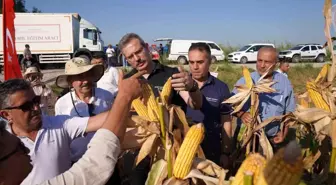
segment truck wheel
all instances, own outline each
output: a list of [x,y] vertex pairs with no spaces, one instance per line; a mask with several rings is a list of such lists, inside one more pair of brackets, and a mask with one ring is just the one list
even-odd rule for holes
[[248,61],[247,57],[242,57],[240,61],[240,63],[243,63],[244,64],[248,62]]
[[316,62],[321,63],[325,62],[325,55],[321,54],[317,56],[319,57],[316,58]]
[[212,56],[211,59],[211,63],[216,63],[217,62],[217,58],[214,56]]
[[296,55],[293,56],[291,61],[294,63],[296,63],[300,62],[300,56],[296,54]]
[[187,58],[183,56],[179,56],[181,57],[178,57],[177,61],[178,63],[183,65],[187,64]]

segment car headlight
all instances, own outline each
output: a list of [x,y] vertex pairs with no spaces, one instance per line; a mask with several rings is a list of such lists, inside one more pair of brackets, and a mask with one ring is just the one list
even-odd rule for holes
[[242,53],[236,53],[233,55],[237,56],[235,55],[240,55]]

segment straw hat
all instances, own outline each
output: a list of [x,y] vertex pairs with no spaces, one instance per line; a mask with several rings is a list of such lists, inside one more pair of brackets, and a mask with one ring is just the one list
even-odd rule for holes
[[65,74],[61,75],[56,78],[56,84],[58,87],[65,88],[69,88],[70,85],[68,84],[67,77],[69,76],[73,76],[77,75],[93,70],[93,76],[94,82],[96,82],[101,78],[104,73],[104,66],[102,65],[93,65],[91,64],[89,59],[88,58],[76,57],[66,62],[65,67]]
[[25,78],[29,75],[33,74],[37,74],[42,75],[42,73],[37,69],[39,68],[32,66],[34,67],[31,67],[27,68],[24,74],[24,78]]

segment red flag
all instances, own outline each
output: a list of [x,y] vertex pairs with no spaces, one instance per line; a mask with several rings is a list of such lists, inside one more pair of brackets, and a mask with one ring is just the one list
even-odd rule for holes
[[15,45],[15,34],[14,21],[15,17],[14,6],[14,0],[3,0],[3,11],[2,9],[3,15],[3,43],[4,71],[4,79],[6,80],[14,78],[22,78],[22,74],[20,68],[19,62],[17,56]]

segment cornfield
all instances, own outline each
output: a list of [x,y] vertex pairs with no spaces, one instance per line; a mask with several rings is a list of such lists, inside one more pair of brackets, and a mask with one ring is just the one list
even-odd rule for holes
[[[245,103],[251,101],[250,113],[252,117],[252,121],[239,129],[238,141],[245,150],[245,158],[234,176],[228,177],[229,171],[206,159],[200,145],[204,136],[205,129],[202,123],[195,124],[191,126],[181,108],[170,103],[170,98],[172,90],[171,79],[167,81],[162,90],[159,97],[155,97],[150,85],[144,83],[142,96],[132,102],[132,106],[137,115],[131,116],[127,122],[127,130],[122,147],[124,151],[141,149],[133,165],[137,165],[148,156],[152,159],[151,168],[146,183],[148,185],[184,185],[195,184],[218,185],[261,185],[336,184],[336,90],[332,83],[336,74],[336,60],[332,54],[332,65],[325,64],[316,78],[307,80],[306,85],[306,92],[301,94],[295,111],[281,116],[274,117],[261,121],[259,113],[259,93],[275,93],[277,91],[271,87],[277,82],[264,78],[267,73],[254,83],[247,68],[243,66],[242,73],[246,83],[235,87],[239,92],[222,103],[231,104],[234,109],[233,114],[240,111]],[[274,152],[269,140],[263,128],[275,120],[280,122],[280,129],[289,128],[295,129],[296,138],[284,147]],[[324,12],[325,22],[325,33],[330,51],[332,51],[332,43],[330,34],[331,14],[331,0],[325,0]],[[255,145],[258,141],[260,148]]]

